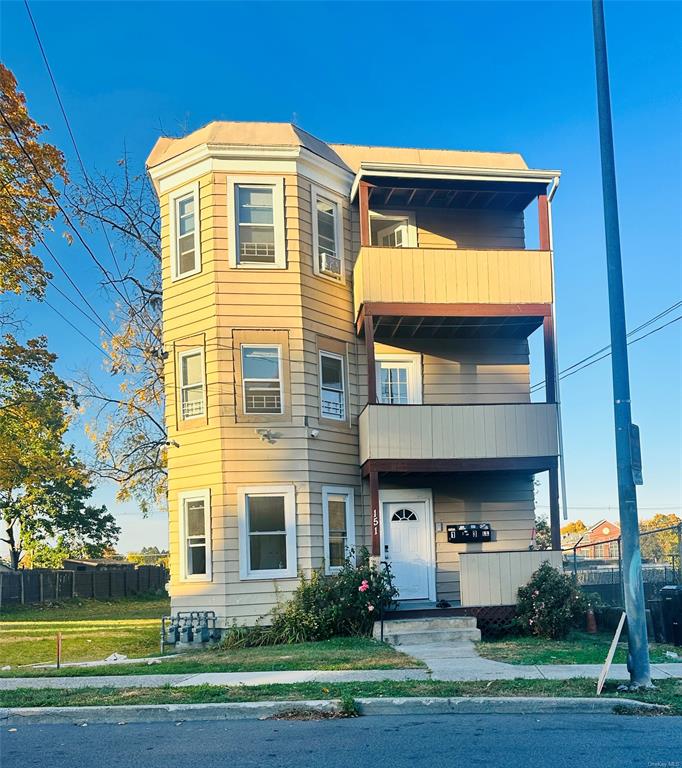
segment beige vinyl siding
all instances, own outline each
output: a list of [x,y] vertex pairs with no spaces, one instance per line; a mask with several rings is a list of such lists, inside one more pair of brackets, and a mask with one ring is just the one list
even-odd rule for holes
[[[345,282],[339,283],[314,274],[314,254],[312,232],[311,181],[299,176],[299,194],[301,273],[301,301],[304,325],[306,406],[309,428],[319,430],[319,436],[308,443],[310,491],[310,523],[313,536],[311,553],[313,567],[323,566],[324,552],[322,517],[322,488],[326,485],[342,486],[354,489],[355,528],[357,537],[362,538],[364,530],[361,478],[358,456],[357,410],[358,344],[354,326],[352,284],[352,249],[353,231],[350,206],[347,200],[337,199],[345,248]],[[340,354],[345,358],[347,418],[342,423],[320,418],[320,386],[319,355],[320,349]],[[323,195],[326,191],[317,185]]]
[[[202,274],[190,295],[170,297],[171,331],[186,330],[187,317],[177,316],[185,305],[198,326],[215,325],[214,335],[207,334],[207,349],[212,350],[212,366],[207,365],[209,397],[214,390],[220,393],[218,410],[208,424],[216,423],[219,433],[205,436],[212,442],[197,445],[186,468],[175,463],[173,484],[178,487],[190,481],[198,463],[215,461],[207,454],[220,455],[218,471],[201,480],[218,484],[220,504],[213,504],[214,586],[207,596],[197,595],[192,585],[172,585],[173,609],[198,607],[198,601],[214,600],[224,621],[251,622],[266,615],[278,599],[284,599],[296,584],[296,579],[240,581],[237,494],[238,486],[292,484],[296,486],[297,568],[307,572],[323,563],[322,510],[322,487],[329,484],[355,489],[356,527],[361,529],[362,505],[356,422],[335,425],[319,418],[319,384],[318,355],[326,337],[344,345],[349,383],[356,379],[357,361],[350,278],[352,261],[346,253],[347,283],[340,285],[314,275],[313,264],[310,181],[290,175],[284,175],[287,269],[229,268],[227,249],[227,175],[216,173],[211,198],[215,226],[213,238],[205,238],[207,254],[218,254],[210,263],[213,280]],[[239,342],[250,337],[249,332],[258,331],[258,343],[279,342],[282,333],[287,332],[289,374],[284,383],[289,406],[286,420],[261,416],[256,424],[240,422]],[[349,244],[352,236],[348,204],[342,206],[345,244]],[[256,428],[269,428],[275,436],[273,444],[262,441],[255,432]],[[354,390],[349,386],[349,411],[354,411]],[[314,427],[321,433],[314,441],[309,434]],[[177,525],[171,523],[171,536],[177,538]]]
[[[216,254],[213,237],[216,211],[212,176],[208,174],[198,179],[200,189],[198,215],[200,224],[202,271],[198,274],[173,282],[170,278],[170,256],[168,196],[163,196],[160,201],[162,254],[164,347],[168,354],[165,367],[166,417],[169,441],[178,443],[179,447],[170,444],[168,451],[168,479],[169,539],[171,567],[170,591],[174,610],[215,608],[221,605],[225,591],[225,571],[220,555],[222,537],[221,512],[224,502],[220,432],[220,413],[224,403],[224,394],[215,382],[222,363],[222,356],[218,346],[219,335],[215,320],[215,284]],[[212,581],[182,581],[180,577],[181,548],[179,524],[178,493],[209,488],[211,495]],[[178,399],[177,360],[179,352],[197,347],[203,346],[206,375],[206,418],[182,422],[177,415]]]
[[359,418],[360,450],[360,463],[373,459],[465,459],[555,456],[557,452],[556,423],[556,405],[543,403],[503,405],[368,405]]
[[461,602],[463,606],[515,605],[517,601],[517,592],[520,587],[527,584],[532,575],[544,562],[548,562],[558,570],[562,570],[562,553],[558,551],[508,551],[498,552],[460,553],[460,586]]
[[416,208],[417,243],[420,248],[443,248],[450,247],[476,249],[521,249],[525,248],[524,219],[524,212],[449,208],[445,209],[433,208]]
[[549,251],[445,249],[362,247],[354,268],[354,305],[356,314],[363,303],[375,302],[422,303],[481,303],[485,304],[530,303],[552,303],[552,282],[551,255]]
[[396,354],[415,353],[421,355],[422,367],[422,394],[424,404],[530,403],[530,367],[528,343],[526,339],[456,339],[432,341],[403,339],[392,344],[376,343],[376,354]]
[[[170,279],[167,194],[161,198],[164,295],[164,348],[170,352],[166,365],[167,419],[169,438],[180,446],[168,448],[172,610],[215,609],[222,623],[251,623],[267,614],[278,600],[285,600],[296,584],[296,579],[240,581],[237,494],[239,486],[295,484],[298,569],[307,572],[323,564],[322,489],[326,484],[354,489],[357,545],[369,544],[368,493],[361,480],[357,419],[367,400],[367,378],[364,342],[355,335],[352,277],[359,236],[357,213],[346,200],[339,205],[343,217],[346,281],[342,285],[314,274],[313,265],[312,222],[310,179],[283,173],[287,269],[229,268],[228,250],[227,173],[213,173],[200,177],[201,273],[172,283]],[[520,402],[528,401],[528,354],[525,342],[443,343],[423,347],[425,403]],[[284,385],[289,397],[286,420],[262,418],[256,424],[239,420],[239,342],[243,335],[257,330],[261,344],[271,332],[273,343],[285,332],[288,340],[288,375]],[[212,582],[183,582],[178,578],[180,552],[177,493],[208,488],[211,492]],[[201,424],[177,423],[176,352],[185,344],[194,344],[202,337],[205,351],[207,419]],[[348,420],[337,423],[320,418],[319,367],[320,348],[345,355]],[[255,429],[270,428],[275,442],[262,441]],[[312,429],[319,430],[317,438],[311,438]]]
[[[436,531],[436,570],[437,598],[451,601],[460,601],[460,591],[459,554],[463,552],[482,551],[526,550],[530,546],[534,522],[533,477],[509,473],[479,473],[475,475],[452,475],[433,485],[435,524],[442,523],[443,531]],[[476,523],[490,522],[493,532],[492,542],[484,544],[452,544],[447,542],[446,525]]]

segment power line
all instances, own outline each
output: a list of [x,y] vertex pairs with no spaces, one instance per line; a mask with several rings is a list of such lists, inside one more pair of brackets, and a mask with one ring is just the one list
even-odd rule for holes
[[[603,359],[607,358],[611,354],[610,345],[606,345],[561,371],[559,375],[560,380],[566,378]],[[627,334],[629,337],[642,330],[676,309],[682,306],[682,301],[679,301],[669,307],[635,328]],[[632,344],[643,339],[681,319],[681,315],[635,339],[631,339],[626,343]],[[545,380],[532,384],[530,392],[533,392],[539,389],[545,384]]]
[[26,149],[21,139],[1,108],[0,109],[0,116],[7,126],[14,137],[19,148],[26,157],[46,190],[63,216],[68,225],[74,233],[95,263],[122,299],[129,305],[129,303],[127,299],[114,282],[110,273],[97,257],[74,224],[68,213],[60,203],[51,186],[45,179],[30,154]]
[[[61,112],[65,122],[71,141],[88,189],[91,191],[92,187],[68,117],[54,76],[36,24],[30,8],[28,0],[24,0],[24,4],[32,27],[48,74]],[[103,223],[96,198],[93,196],[95,206],[99,219],[101,229],[107,243],[120,279],[123,280],[122,272],[119,265],[116,255]],[[124,282],[122,283],[128,302],[130,302]]]
[[[10,193],[10,197],[12,197],[17,205],[18,209],[35,235],[70,283],[97,319],[99,323],[94,320],[80,307],[58,288],[56,289],[71,303],[89,320],[98,326],[102,330],[112,336],[114,335],[111,330],[86,297],[50,248],[40,232],[33,223],[22,208],[20,202]],[[57,287],[52,280],[53,287]]]
[[113,359],[109,354],[93,341],[80,329],[73,323],[59,310],[50,303],[47,299],[43,299],[43,302],[59,316],[74,330],[100,353],[104,353],[113,363]]

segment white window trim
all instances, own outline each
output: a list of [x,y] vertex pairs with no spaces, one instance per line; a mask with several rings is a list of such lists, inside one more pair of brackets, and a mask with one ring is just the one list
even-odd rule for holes
[[[325,350],[319,350],[318,366],[319,376],[320,418],[331,421],[344,422],[348,420],[348,408],[346,387],[345,356]],[[322,367],[322,359],[324,356],[336,359],[341,362],[341,368],[343,407],[344,412],[342,417],[334,416],[323,413],[322,406],[323,390]]]
[[[416,248],[418,245],[416,221],[415,211],[392,210],[376,211],[372,210],[369,212],[370,224],[370,233],[371,231],[371,219],[383,219],[389,222],[395,219],[408,218],[407,237],[407,243],[405,247]],[[375,247],[382,247],[380,246],[372,246]]]
[[[345,268],[343,228],[343,213],[342,200],[338,196],[312,184],[311,192],[312,233],[313,251],[313,268],[316,275],[337,284],[346,284]],[[336,277],[321,271],[318,249],[318,234],[317,201],[319,197],[335,205],[335,233],[337,256],[340,261],[340,275]]]
[[[239,562],[240,580],[253,580],[295,578],[297,574],[296,506],[295,497],[295,487],[291,485],[263,485],[241,487],[237,489],[237,494],[240,564]],[[287,569],[251,571],[249,560],[250,555],[247,512],[247,496],[284,496]]]
[[[178,500],[180,547],[181,580],[195,582],[212,582],[212,553],[210,489],[203,489],[194,491],[179,492]],[[206,553],[206,574],[188,574],[185,511],[185,502],[203,500],[204,506]]]
[[422,380],[423,376],[422,371],[422,356],[419,354],[402,354],[380,353],[375,355],[377,390],[377,396],[380,397],[380,371],[382,362],[411,363],[413,364],[414,375],[411,381],[408,381],[409,389],[410,404],[415,404],[419,405],[423,403]]
[[337,573],[341,570],[341,566],[331,566],[329,562],[329,539],[330,535],[328,502],[330,496],[339,495],[345,495],[347,499],[346,510],[346,530],[347,534],[346,553],[355,547],[355,523],[354,500],[354,490],[352,487],[330,486],[323,486],[322,493],[323,529],[325,574]]
[[[178,358],[178,381],[179,399],[180,421],[184,422],[199,418],[205,419],[207,410],[206,393],[206,378],[204,349],[201,347],[196,347],[179,353]],[[183,361],[185,357],[193,356],[198,353],[200,355],[200,359],[202,394],[202,413],[185,417],[183,411],[183,403],[182,394],[185,387],[197,385],[185,385],[183,382]]]
[[[242,342],[240,345],[240,362],[242,385],[242,411],[245,416],[261,416],[265,417],[273,415],[281,415],[285,413],[284,406],[283,372],[282,345],[277,343],[256,343]],[[276,412],[272,411],[260,413],[258,412],[248,412],[246,409],[246,381],[275,381],[272,379],[257,379],[244,377],[244,360],[243,351],[245,347],[250,348],[276,348],[278,353],[279,390],[280,400],[280,410]]]
[[[202,269],[201,246],[200,199],[200,185],[197,181],[170,192],[168,197],[170,230],[171,281],[175,282],[200,273]],[[178,238],[177,223],[177,205],[179,201],[190,195],[194,195],[195,213],[194,243],[195,255],[195,269],[179,274],[177,261],[178,255],[177,242]]]
[[[241,269],[287,269],[285,229],[284,190],[283,177],[252,175],[249,176],[227,176],[228,214],[227,218],[228,230],[228,257],[230,267]],[[236,199],[235,187],[240,186],[269,186],[273,188],[273,215],[275,254],[275,261],[271,264],[240,264],[238,258],[238,235]]]

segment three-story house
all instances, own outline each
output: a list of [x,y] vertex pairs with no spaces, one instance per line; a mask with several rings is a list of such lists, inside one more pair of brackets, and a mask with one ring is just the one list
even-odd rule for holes
[[[222,625],[253,622],[294,589],[299,571],[339,569],[349,549],[366,545],[374,556],[391,563],[402,605],[467,604],[502,601],[534,568],[529,553],[534,531],[534,476],[548,472],[553,544],[559,550],[557,418],[550,202],[559,172],[529,169],[520,155],[326,144],[291,124],[215,122],[180,139],[159,138],[147,162],[159,198],[162,221],[164,329],[172,610],[214,609]],[[544,335],[545,402],[531,402],[528,337],[536,330]],[[538,249],[526,249],[526,213],[538,210]],[[517,553],[515,573],[500,554]]]

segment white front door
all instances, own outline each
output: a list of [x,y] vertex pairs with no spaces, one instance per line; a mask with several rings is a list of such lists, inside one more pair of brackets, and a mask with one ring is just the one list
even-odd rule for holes
[[429,511],[427,501],[384,502],[384,557],[390,564],[394,580],[394,585],[399,591],[398,599],[403,600],[430,599],[431,564],[431,541],[432,535]]

